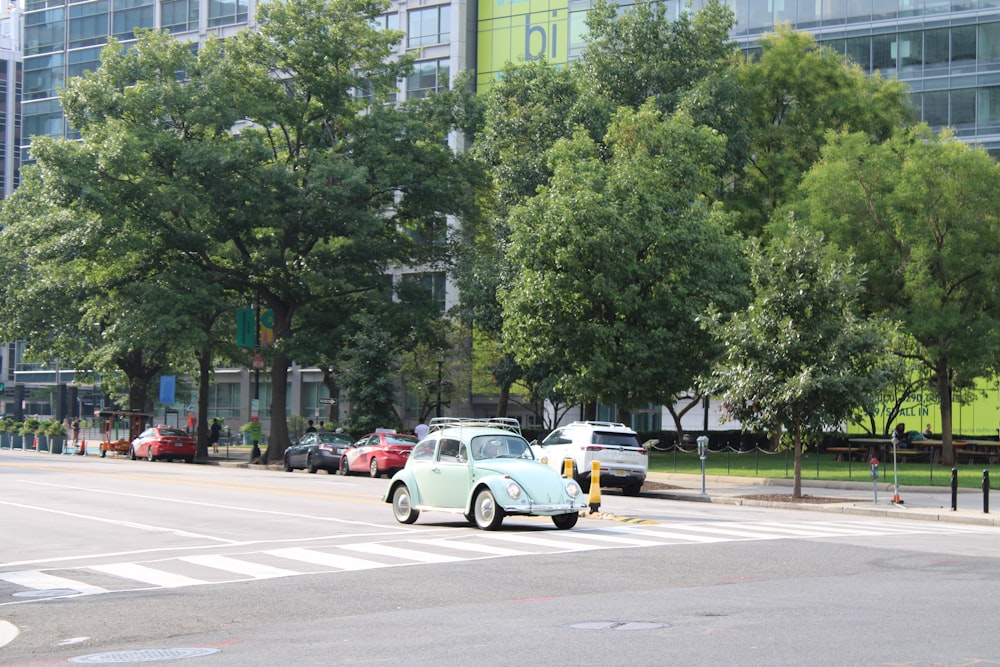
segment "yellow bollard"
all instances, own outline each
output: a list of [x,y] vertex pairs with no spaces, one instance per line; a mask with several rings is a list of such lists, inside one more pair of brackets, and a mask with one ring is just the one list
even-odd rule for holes
[[573,479],[573,459],[569,458],[564,459],[564,471],[563,475],[567,478]]
[[601,501],[600,482],[600,461],[594,460],[591,465],[591,478],[588,501],[591,513],[595,513],[599,511]]

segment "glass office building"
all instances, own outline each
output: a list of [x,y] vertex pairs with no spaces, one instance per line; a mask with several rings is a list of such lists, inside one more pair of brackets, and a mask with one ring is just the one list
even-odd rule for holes
[[[738,22],[731,36],[744,50],[753,50],[762,34],[772,30],[775,24],[788,23],[795,29],[812,33],[819,42],[849,57],[869,73],[879,70],[886,79],[895,76],[909,84],[917,117],[935,128],[952,127],[962,139],[979,143],[995,154],[1000,153],[1000,0],[728,0]],[[584,47],[585,17],[593,3],[589,0],[483,0],[479,3],[477,80],[482,87],[495,80],[506,61],[531,60],[543,57],[557,65],[579,56]],[[666,0],[668,17],[675,18],[689,7],[697,9],[702,1]]]

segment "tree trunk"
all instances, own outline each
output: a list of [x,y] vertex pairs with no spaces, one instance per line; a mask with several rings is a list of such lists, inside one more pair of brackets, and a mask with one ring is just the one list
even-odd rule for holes
[[504,384],[500,389],[498,400],[496,415],[498,417],[507,417],[510,393],[510,384]]
[[953,442],[953,418],[950,369],[946,360],[938,360],[936,371],[941,420],[942,446],[941,464],[949,467],[954,466],[955,460]]
[[271,426],[267,449],[264,454],[263,463],[266,464],[270,461],[281,461],[285,450],[289,444],[286,410],[286,401],[288,381],[287,372],[290,361],[286,354],[276,352],[272,357],[271,380]]
[[196,458],[206,458],[208,454],[208,410],[210,383],[212,366],[212,356],[210,350],[204,350],[196,356],[199,368],[198,393],[198,402],[196,411],[197,419],[195,438],[197,443]]
[[793,488],[792,497],[797,499],[802,497],[801,470],[802,449],[801,434],[801,422],[797,417],[793,429],[794,466],[793,481]]

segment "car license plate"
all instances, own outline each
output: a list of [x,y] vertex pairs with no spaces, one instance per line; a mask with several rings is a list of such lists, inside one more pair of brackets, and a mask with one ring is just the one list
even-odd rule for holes
[[619,469],[613,471],[613,475],[617,477],[624,477],[628,475],[628,471]]

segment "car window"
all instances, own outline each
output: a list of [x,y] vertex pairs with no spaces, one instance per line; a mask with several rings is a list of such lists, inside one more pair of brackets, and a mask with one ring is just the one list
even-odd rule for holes
[[571,442],[571,438],[564,436],[564,431],[560,430],[554,431],[542,441],[541,445],[546,446],[562,444],[567,444]]
[[479,460],[491,458],[534,458],[525,439],[514,436],[492,435],[474,437],[471,444],[474,457]]
[[639,444],[635,435],[623,433],[595,431],[593,434],[593,444],[632,446],[638,448]]
[[439,453],[439,461],[446,462],[457,462],[459,459],[460,441],[452,438],[442,438]]
[[429,460],[433,459],[435,440],[425,440],[415,446],[411,453],[410,458],[412,460]]
[[416,437],[405,435],[400,435],[386,435],[385,440],[387,444],[398,445],[411,445],[416,443],[417,441]]
[[325,443],[334,444],[349,444],[350,440],[343,436],[333,433],[324,433],[320,434],[308,434],[317,438]]
[[166,436],[179,437],[183,437],[187,435],[187,433],[179,429],[169,428],[163,428],[159,431],[161,435]]

